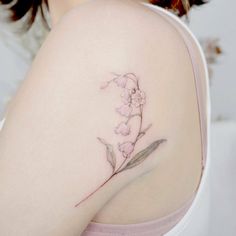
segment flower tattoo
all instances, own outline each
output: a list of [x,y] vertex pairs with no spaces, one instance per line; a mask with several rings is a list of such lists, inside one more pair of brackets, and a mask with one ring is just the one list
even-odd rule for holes
[[[153,142],[144,149],[138,152],[134,155],[135,150],[137,142],[142,138],[143,138],[147,131],[151,128],[152,124],[145,126],[143,124],[143,108],[146,103],[146,95],[144,91],[140,87],[140,82],[138,77],[134,73],[130,73],[120,74],[112,73],[113,76],[111,80],[106,81],[102,84],[100,88],[104,90],[113,83],[117,87],[122,90],[120,95],[121,99],[121,105],[115,108],[115,111],[123,118],[114,128],[114,133],[122,138],[124,136],[128,137],[132,134],[134,134],[135,138],[125,141],[118,142],[115,146],[109,143],[102,138],[97,137],[98,141],[105,147],[106,155],[107,160],[111,166],[112,170],[112,173],[109,178],[90,194],[85,198],[75,205],[75,207],[79,206],[83,202],[91,196],[108,182],[112,178],[116,175],[122,172],[135,167],[140,164],[152,153],[159,147],[159,145],[166,141],[166,139],[160,139]],[[135,116],[139,118],[137,135],[131,129],[131,125],[132,121]],[[121,164],[117,166],[117,160],[116,154],[117,152],[122,159]]]
[[125,136],[129,135],[130,133],[130,126],[125,122],[121,122],[115,129],[115,133],[117,134],[121,134]]

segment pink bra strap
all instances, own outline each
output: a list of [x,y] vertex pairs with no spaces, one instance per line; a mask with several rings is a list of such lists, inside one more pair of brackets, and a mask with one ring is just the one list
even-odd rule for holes
[[193,200],[194,200],[195,195],[193,195],[183,206],[165,217],[155,220],[149,221],[142,223],[130,224],[124,225],[104,224],[92,222],[90,223],[82,235],[83,236],[120,236],[124,235],[127,236],[160,236],[167,232],[179,222],[185,214],[191,205]]

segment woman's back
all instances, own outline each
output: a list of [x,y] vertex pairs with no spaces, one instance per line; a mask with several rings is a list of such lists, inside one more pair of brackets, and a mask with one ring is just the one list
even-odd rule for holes
[[[160,218],[173,212],[194,196],[202,174],[202,144],[198,102],[191,58],[182,36],[163,16],[152,11],[143,5],[125,1],[94,1],[73,9],[55,26],[36,58],[28,75],[29,79],[24,82],[9,110],[9,118],[1,137],[0,149],[2,154],[2,175],[4,175],[3,166],[16,171],[15,179],[11,180],[9,173],[2,177],[9,182],[3,182],[6,192],[16,180],[22,182],[17,186],[24,192],[31,188],[28,200],[47,192],[41,197],[37,197],[30,209],[35,209],[45,203],[35,217],[42,219],[43,215],[48,214],[48,222],[56,215],[62,214],[63,210],[81,200],[93,191],[111,175],[112,169],[107,161],[104,146],[96,137],[101,137],[115,147],[119,143],[129,140],[127,127],[117,130],[118,124],[123,123],[124,110],[115,110],[120,104],[122,85],[117,83],[111,83],[102,90],[101,85],[118,75],[129,74],[138,78],[140,89],[146,94],[142,112],[143,129],[149,128],[134,148],[136,152],[142,150],[155,140],[167,140],[150,157],[156,167],[127,186],[102,207],[93,219],[94,222],[110,224],[124,224],[139,223]],[[16,155],[16,148],[21,158],[15,162],[8,157]],[[140,123],[136,119],[129,128],[134,131]],[[148,158],[143,163],[126,172],[140,170]],[[36,155],[33,162],[26,168],[32,155]],[[21,193],[18,197],[22,201],[27,196]],[[4,199],[13,200],[13,195],[6,195]],[[29,140],[33,140],[33,144],[26,148]],[[27,216],[35,220],[27,209]],[[6,136],[12,140],[11,144],[6,141]],[[18,135],[24,132],[24,136],[20,140]],[[51,192],[56,196],[56,200],[50,196]],[[48,205],[53,206],[53,211],[46,207]],[[83,193],[79,192],[79,188],[84,188]],[[11,149],[10,145],[15,145],[15,150]],[[117,157],[120,150],[116,147]],[[67,189],[61,188],[63,184]]]

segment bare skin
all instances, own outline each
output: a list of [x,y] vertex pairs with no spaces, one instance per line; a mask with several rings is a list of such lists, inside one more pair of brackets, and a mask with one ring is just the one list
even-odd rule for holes
[[[8,110],[6,122],[0,135],[0,236],[22,236],[29,235],[40,236],[77,235],[82,233],[90,221],[109,223],[126,223],[146,221],[163,215],[178,207],[193,194],[200,177],[201,164],[199,124],[192,69],[189,56],[181,38],[163,19],[145,8],[131,1],[109,1],[99,0],[73,8],[56,23],[34,61],[26,79],[18,91]],[[154,140],[164,138],[168,140],[139,165],[118,175],[106,184],[78,207],[73,206],[93,191],[111,175],[111,168],[105,159],[104,148],[96,137],[105,137],[111,143],[117,143],[117,136],[113,133],[114,126],[120,119],[114,111],[114,105],[119,104],[119,93],[108,91],[104,93],[99,89],[101,82],[107,79],[110,71],[119,73],[134,72],[139,76],[148,100],[145,106],[144,124],[153,123],[145,136],[137,144],[137,149],[141,150]]]

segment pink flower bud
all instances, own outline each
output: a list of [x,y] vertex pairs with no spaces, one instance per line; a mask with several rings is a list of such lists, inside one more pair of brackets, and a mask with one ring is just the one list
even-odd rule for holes
[[121,95],[122,100],[125,105],[126,103],[126,105],[131,103],[131,90],[129,89],[124,89]]
[[130,155],[134,150],[134,144],[131,142],[125,142],[121,144],[119,142],[118,144],[118,148],[120,152],[122,152],[123,157],[128,158]]
[[134,107],[139,107],[141,105],[145,104],[145,100],[146,100],[145,94],[144,92],[140,90],[136,90],[132,95],[131,97],[132,99],[132,105],[136,106]]
[[127,78],[123,76],[120,76],[116,78],[115,77],[114,81],[117,85],[118,86],[124,88],[126,87],[127,82]]
[[121,107],[117,108],[116,107],[116,111],[121,115],[124,116],[129,117],[132,111],[132,107],[128,105],[122,105]]
[[109,84],[110,83],[106,81],[102,83],[100,87],[101,89],[105,89]]
[[121,122],[115,129],[115,133],[118,134],[122,134],[122,135],[126,136],[130,134],[130,128],[125,122]]

